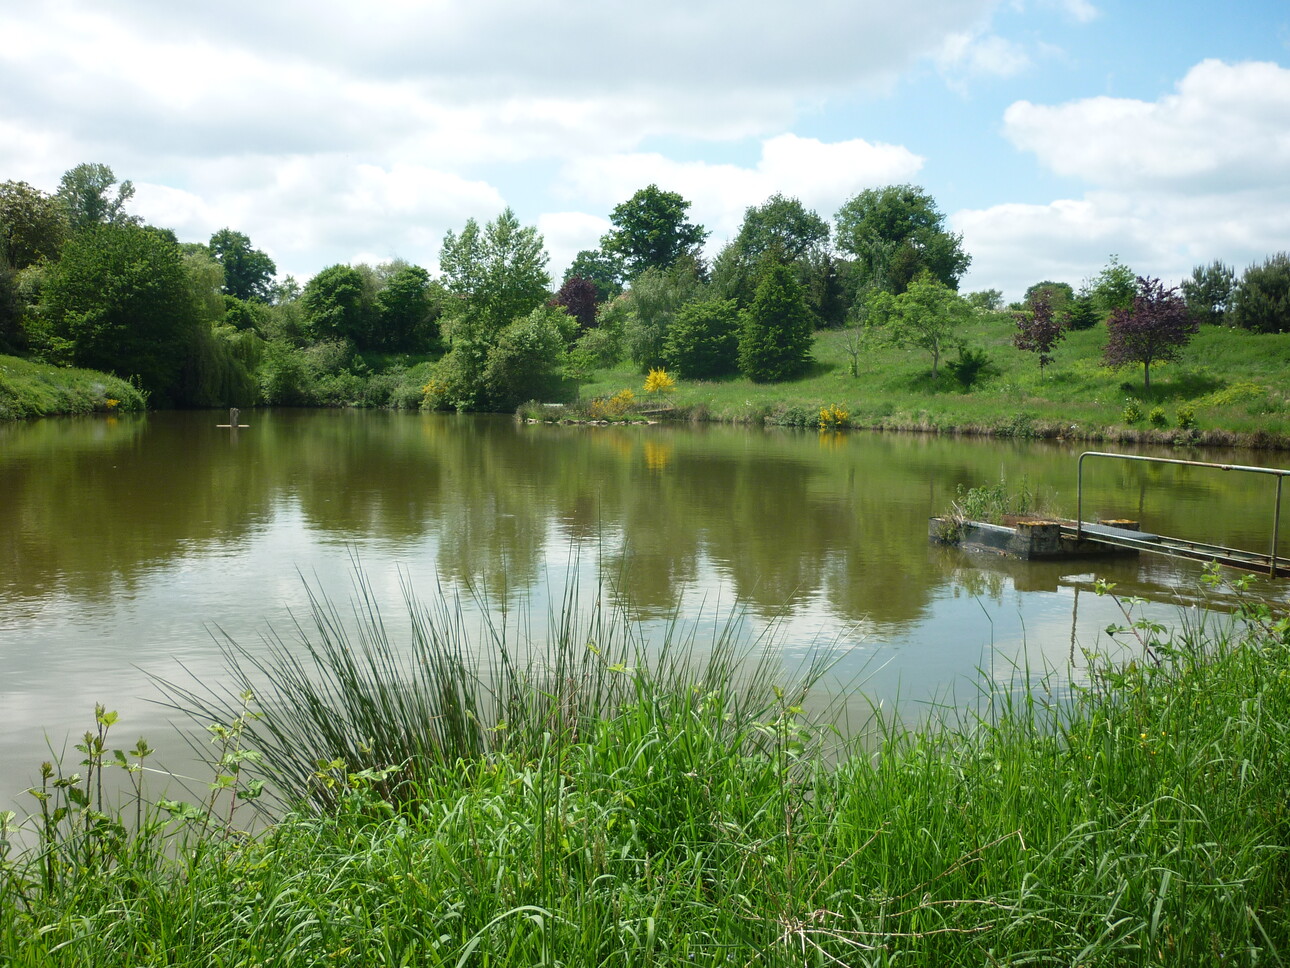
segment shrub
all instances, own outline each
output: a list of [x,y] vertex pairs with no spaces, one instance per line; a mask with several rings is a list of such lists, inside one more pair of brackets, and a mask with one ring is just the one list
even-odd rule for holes
[[970,388],[982,377],[997,371],[984,349],[973,349],[961,344],[958,349],[959,359],[946,362],[946,369],[950,374],[965,390]]
[[1124,422],[1131,425],[1136,423],[1141,420],[1143,416],[1142,411],[1139,405],[1135,400],[1128,399],[1122,411],[1122,418]]
[[595,367],[610,367],[618,363],[622,357],[622,342],[613,330],[603,327],[597,327],[588,330],[579,337],[574,345],[574,351],[584,353],[592,362]]
[[1182,429],[1194,429],[1197,425],[1195,410],[1193,406],[1185,404],[1180,404],[1176,410],[1176,419],[1178,427]]
[[846,425],[849,418],[849,413],[844,407],[834,404],[820,409],[819,416],[819,430],[839,429]]
[[1168,422],[1166,412],[1162,406],[1156,406],[1149,413],[1149,421],[1152,426],[1157,427],[1162,427],[1167,426]]
[[699,378],[723,375],[736,372],[738,365],[739,335],[739,320],[737,304],[734,300],[708,300],[683,306],[677,313],[664,341],[663,359],[686,378]]
[[663,368],[652,368],[648,374],[644,386],[645,392],[652,394],[670,392],[676,388],[676,380]]

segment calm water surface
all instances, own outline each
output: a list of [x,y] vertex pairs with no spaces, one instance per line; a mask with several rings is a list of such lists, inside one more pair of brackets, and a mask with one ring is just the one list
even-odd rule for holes
[[[1197,593],[1199,566],[1154,557],[1025,565],[929,546],[926,518],[947,508],[958,487],[1025,479],[1073,511],[1078,446],[856,433],[841,435],[715,427],[584,428],[523,426],[511,420],[370,412],[254,411],[236,436],[215,427],[226,415],[202,412],[59,419],[0,425],[0,809],[20,798],[41,760],[68,749],[90,724],[96,701],[121,712],[115,745],[131,745],[141,733],[164,752],[175,738],[151,676],[219,682],[225,672],[211,633],[218,629],[252,646],[269,626],[283,630],[306,603],[304,577],[343,602],[349,597],[356,558],[396,625],[403,577],[424,594],[470,586],[516,615],[528,607],[541,617],[569,579],[590,592],[602,575],[610,595],[641,620],[719,618],[742,605],[754,632],[775,620],[787,663],[820,646],[838,651],[835,680],[873,700],[913,703],[974,691],[981,673],[1007,680],[1020,655],[1034,668],[1065,668],[1072,651],[1110,648],[1104,628],[1119,617],[1112,602],[1089,592],[1095,576],[1154,601],[1153,612],[1171,623]],[[1271,530],[1271,478],[1095,461],[1086,468],[1086,516],[1135,517],[1152,531],[1265,550]],[[1284,454],[1156,451],[1165,456],[1276,465]],[[1258,593],[1285,604],[1285,589],[1264,581]]]

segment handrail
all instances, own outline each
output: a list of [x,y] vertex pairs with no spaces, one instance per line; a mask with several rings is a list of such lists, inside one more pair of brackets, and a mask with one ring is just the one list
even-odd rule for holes
[[1281,507],[1281,481],[1290,475],[1290,470],[1246,465],[1224,464],[1177,459],[1088,451],[1080,455],[1077,466],[1077,498],[1076,539],[1082,539],[1083,516],[1082,511],[1082,478],[1083,462],[1086,457],[1096,457],[1212,468],[1227,471],[1240,471],[1273,475],[1277,478],[1276,485],[1271,551],[1269,558],[1269,576],[1276,578],[1277,552],[1279,540],[1279,522]]

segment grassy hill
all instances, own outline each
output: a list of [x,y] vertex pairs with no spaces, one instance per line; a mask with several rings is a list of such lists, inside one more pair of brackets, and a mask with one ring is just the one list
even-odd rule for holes
[[144,409],[146,400],[139,390],[124,380],[98,371],[59,367],[10,356],[0,355],[0,419],[63,414],[81,414],[94,412],[135,411]]
[[[931,357],[926,351],[894,347],[875,338],[856,340],[855,330],[820,331],[815,339],[813,369],[802,379],[778,384],[755,384],[741,376],[714,381],[679,381],[667,401],[690,419],[816,426],[821,406],[838,406],[848,411],[848,426],[1097,439],[1155,439],[1218,443],[1244,442],[1260,446],[1290,446],[1290,334],[1264,335],[1206,325],[1184,351],[1179,363],[1153,365],[1151,390],[1145,392],[1141,367],[1113,371],[1100,364],[1106,334],[1104,327],[1070,333],[1055,351],[1054,360],[1041,375],[1035,354],[1018,351],[1011,342],[1016,327],[1008,313],[978,315],[961,333],[964,343],[989,355],[990,370],[967,389],[947,373],[944,358],[939,378],[931,378]],[[597,372],[581,389],[584,401],[631,387],[641,397],[643,379],[629,363]]]

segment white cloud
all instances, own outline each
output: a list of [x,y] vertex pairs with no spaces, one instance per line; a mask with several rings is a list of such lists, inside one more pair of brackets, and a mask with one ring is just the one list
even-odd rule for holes
[[1082,179],[1092,187],[1080,200],[1059,200],[1047,205],[1001,205],[956,213],[951,221],[975,259],[966,286],[999,286],[1014,295],[1042,277],[1077,283],[1117,252],[1135,271],[1177,282],[1199,263],[1220,259],[1241,268],[1285,247],[1290,234],[1290,184],[1283,174],[1290,169],[1290,71],[1274,64],[1204,61],[1189,71],[1173,92],[1154,102],[1100,96],[1049,107],[1019,101],[1005,112],[1005,132],[1018,147],[1032,152],[1056,173]]
[[1032,66],[1032,59],[1021,45],[996,35],[973,32],[960,32],[946,36],[935,56],[939,69],[960,88],[965,80],[982,77],[1008,78],[1024,72]]
[[1072,19],[1078,23],[1083,24],[1089,23],[1101,16],[1101,11],[1087,0],[1057,0],[1058,4],[1066,13]]
[[543,214],[537,219],[537,229],[543,237],[550,259],[549,267],[554,285],[557,289],[564,273],[580,250],[598,248],[599,238],[613,227],[608,219],[580,212],[556,212]]
[[694,205],[689,214],[712,233],[709,248],[714,250],[736,233],[748,206],[760,204],[776,192],[799,199],[828,219],[847,198],[864,188],[910,180],[920,170],[924,160],[904,147],[853,139],[833,144],[787,134],[764,140],[759,160],[753,167],[703,162],[678,162],[657,154],[622,154],[575,159],[564,166],[560,181],[564,194],[611,208],[648,184],[655,183],[665,190],[678,192]]
[[144,182],[139,184],[131,210],[149,222],[173,228],[182,240],[204,240],[221,227],[232,226],[245,233],[277,262],[280,272],[309,277],[327,264],[361,260],[383,262],[398,256],[434,269],[441,240],[448,229],[459,229],[468,218],[489,219],[506,207],[500,192],[487,183],[421,166],[399,164],[387,168],[334,156],[290,158],[272,166],[214,161],[195,166],[189,171],[190,191]]
[[1048,107],[1021,100],[1009,107],[1004,116],[1004,133],[1017,147],[1034,153],[1041,162],[1059,174],[1078,177],[1105,187],[1128,189],[1220,190],[1282,181],[1290,161],[1290,71],[1271,63],[1250,62],[1231,65],[1210,59],[1191,69],[1172,93],[1154,102],[1099,96]]

